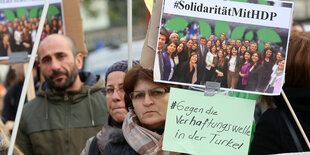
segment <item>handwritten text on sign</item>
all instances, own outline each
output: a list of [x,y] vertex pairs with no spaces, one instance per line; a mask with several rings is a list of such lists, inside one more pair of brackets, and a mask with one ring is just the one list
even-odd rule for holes
[[198,92],[172,88],[170,92],[169,102],[165,129],[164,144],[163,149],[171,151],[195,154],[203,154],[207,153],[218,154],[247,154],[251,133],[255,103],[255,101],[251,100],[229,97],[230,96],[217,95],[210,97],[203,96],[203,92]]

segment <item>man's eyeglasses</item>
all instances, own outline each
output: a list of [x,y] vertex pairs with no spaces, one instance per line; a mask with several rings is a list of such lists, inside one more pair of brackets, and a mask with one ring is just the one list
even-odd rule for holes
[[[158,87],[159,88],[154,88],[147,91],[148,94],[151,98],[156,99],[161,98],[165,93],[169,92],[169,90],[164,88]],[[134,91],[129,94],[130,99],[131,97],[132,102],[141,102],[145,99],[146,93],[145,91]]]
[[124,90],[123,87],[119,88],[115,88],[111,87],[109,89],[108,87],[105,91],[106,96],[111,96],[115,93],[114,92],[121,94],[124,94]]

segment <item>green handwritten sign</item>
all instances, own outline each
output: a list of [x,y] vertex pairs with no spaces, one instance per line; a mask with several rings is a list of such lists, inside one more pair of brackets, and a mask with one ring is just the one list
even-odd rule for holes
[[203,95],[203,92],[192,91],[183,89],[171,88],[167,113],[163,144],[163,150],[193,154],[233,154],[240,155],[248,153],[249,143],[251,135],[252,125],[254,113],[255,100],[251,100],[220,95],[216,95],[211,97]]

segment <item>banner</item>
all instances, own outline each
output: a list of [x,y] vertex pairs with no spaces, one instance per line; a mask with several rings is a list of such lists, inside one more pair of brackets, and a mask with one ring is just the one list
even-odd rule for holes
[[279,95],[283,85],[287,52],[293,9],[293,2],[287,2],[260,1],[259,5],[256,3],[232,1],[208,0],[175,0],[169,1],[165,0],[163,5],[154,65],[154,81],[168,83],[199,87],[204,87],[206,81],[220,82],[222,90],[230,90],[242,92],[269,95]]

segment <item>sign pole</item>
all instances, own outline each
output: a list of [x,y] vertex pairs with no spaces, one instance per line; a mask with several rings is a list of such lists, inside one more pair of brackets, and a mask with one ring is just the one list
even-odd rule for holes
[[128,41],[128,70],[132,68],[132,0],[127,0],[127,23],[128,39],[127,43]]
[[22,112],[24,104],[26,93],[31,75],[32,73],[32,69],[34,64],[35,58],[40,40],[40,38],[42,31],[44,23],[47,13],[49,5],[50,0],[46,0],[46,2],[44,5],[44,6],[40,20],[40,22],[36,36],[34,45],[32,51],[30,60],[27,71],[20,99],[17,112],[16,115],[14,126],[12,134],[9,148],[8,153],[8,155],[12,155],[14,148],[16,138],[19,125]]

